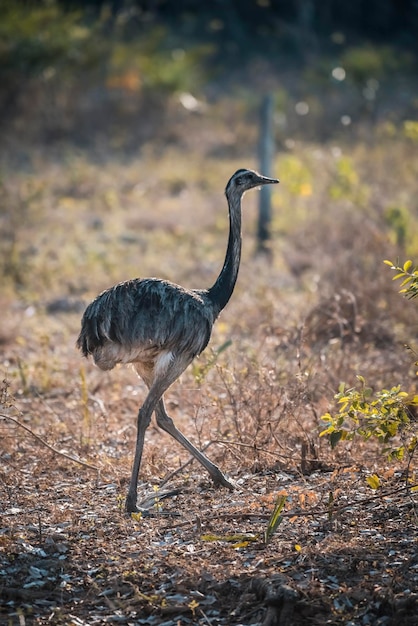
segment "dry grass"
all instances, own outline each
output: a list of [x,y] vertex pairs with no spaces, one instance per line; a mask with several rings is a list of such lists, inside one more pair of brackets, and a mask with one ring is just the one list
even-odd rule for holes
[[[413,624],[416,605],[417,562],[414,548],[415,504],[405,478],[406,465],[387,467],[380,449],[358,441],[332,452],[320,435],[320,415],[328,410],[341,379],[352,385],[361,373],[374,388],[401,383],[409,391],[416,387],[416,371],[404,342],[414,343],[418,314],[416,304],[401,299],[382,260],[412,254],[416,248],[414,205],[418,190],[417,165],[408,142],[384,139],[367,148],[299,145],[277,155],[276,170],[282,182],[274,196],[273,260],[253,259],[257,194],[248,194],[244,202],[244,256],[236,292],[215,328],[210,347],[167,394],[169,410],[178,425],[230,474],[240,487],[232,494],[213,490],[201,467],[187,464],[187,454],[151,425],[147,437],[139,491],[154,494],[152,485],[179,492],[158,504],[155,517],[137,520],[125,517],[121,507],[130,470],[135,432],[135,414],[146,390],[128,367],[104,374],[80,358],[74,347],[82,308],[100,289],[133,276],[159,275],[191,287],[210,286],[220,268],[226,243],[227,215],[221,188],[234,168],[254,165],[251,158],[208,157],[223,129],[215,125],[208,144],[195,125],[192,159],[174,146],[161,153],[150,147],[128,163],[112,160],[99,164],[71,152],[51,164],[42,152],[34,155],[28,171],[10,171],[3,164],[2,259],[4,276],[1,375],[10,385],[3,398],[0,494],[4,521],[1,537],[2,621],[13,624],[239,624]],[[268,546],[261,539],[278,493],[287,493],[285,518]],[[408,216],[406,239],[401,241],[397,227],[387,218],[390,207],[400,207]],[[378,472],[383,485],[377,495],[366,486],[365,475]],[[224,536],[253,533],[257,541],[229,543]],[[233,343],[216,358],[216,350],[228,341]],[[407,478],[417,481],[412,463]],[[201,538],[217,534],[216,542]]]

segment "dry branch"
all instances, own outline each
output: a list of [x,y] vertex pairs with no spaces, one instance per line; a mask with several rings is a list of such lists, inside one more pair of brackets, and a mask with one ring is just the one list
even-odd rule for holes
[[28,427],[15,418],[5,414],[1,413],[0,417],[11,421],[24,430],[30,434],[33,438],[55,454],[63,457],[82,466],[95,471],[99,473],[100,469],[97,467],[70,455],[57,449],[48,443]]

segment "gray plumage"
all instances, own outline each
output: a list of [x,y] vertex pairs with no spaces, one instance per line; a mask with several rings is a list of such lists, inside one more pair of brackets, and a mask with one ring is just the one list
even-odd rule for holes
[[208,344],[214,322],[231,297],[237,278],[241,253],[241,197],[246,190],[265,184],[277,183],[278,180],[265,177],[251,170],[237,170],[228,182],[225,192],[228,201],[230,228],[227,250],[223,267],[213,286],[205,290],[187,289],[168,281],[155,278],[129,280],[116,285],[100,294],[87,308],[83,315],[81,329],[77,344],[84,356],[92,355],[97,366],[104,370],[109,370],[119,363],[132,363],[148,388],[148,394],[138,414],[136,447],[131,479],[126,502],[126,511],[137,511],[137,484],[146,429],[155,410],[157,425],[170,434],[194,456],[207,470],[215,483],[233,489],[233,485],[216,466],[177,429],[165,410],[163,394],[193,360]]

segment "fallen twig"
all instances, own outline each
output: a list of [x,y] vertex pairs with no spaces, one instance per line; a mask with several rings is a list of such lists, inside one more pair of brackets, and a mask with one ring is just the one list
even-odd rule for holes
[[21,428],[27,432],[36,440],[52,452],[65,458],[82,466],[95,471],[99,473],[100,469],[97,467],[79,459],[57,449],[48,443],[38,435],[32,431],[32,430],[17,419],[8,415],[1,413],[0,417],[11,421]]

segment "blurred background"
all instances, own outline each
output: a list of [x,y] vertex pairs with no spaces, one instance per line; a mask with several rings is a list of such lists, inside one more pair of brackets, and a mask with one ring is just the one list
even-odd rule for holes
[[[242,153],[254,141],[253,116],[263,92],[272,92],[275,100],[275,134],[279,147],[296,138],[323,142],[337,137],[351,140],[378,127],[381,131],[415,133],[402,127],[402,122],[417,117],[417,47],[418,9],[415,0],[355,0],[351,2],[299,0],[221,0],[205,3],[194,0],[153,0],[21,1],[2,0],[0,7],[0,112],[3,154],[6,147],[23,160],[27,149],[34,144],[55,148],[64,142],[80,148],[95,150],[100,157],[109,150],[136,153],[149,141],[171,144],[192,141],[184,124],[188,116],[198,116],[198,127],[209,126],[212,119],[222,117],[227,125],[222,138],[217,136],[206,149]],[[247,131],[237,138],[236,131],[244,123]],[[17,140],[22,151],[16,154]]]

